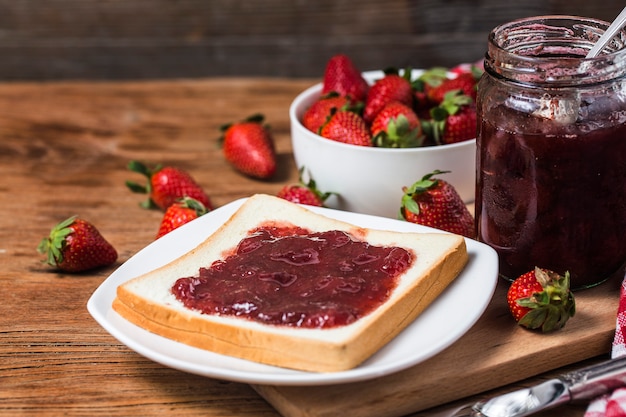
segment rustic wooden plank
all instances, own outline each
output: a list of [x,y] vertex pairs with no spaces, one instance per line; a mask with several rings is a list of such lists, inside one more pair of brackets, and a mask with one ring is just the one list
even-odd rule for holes
[[[121,247],[128,240],[137,239],[129,250],[133,252],[150,242],[158,227],[159,212],[136,212],[136,204],[144,198],[127,192],[123,184],[126,179],[142,180],[138,175],[126,171],[126,165],[132,158],[152,163],[175,164],[189,170],[206,189],[217,206],[256,192],[276,193],[283,183],[297,180],[297,174],[291,153],[288,116],[288,106],[298,92],[311,85],[315,80],[304,80],[288,82],[273,80],[256,81],[243,79],[227,82],[221,78],[206,81],[159,83],[123,83],[112,87],[108,84],[62,83],[46,85],[4,85],[0,90],[0,171],[3,204],[8,213],[21,213],[26,219],[19,231],[38,227],[38,234],[46,233],[54,222],[77,212],[113,222],[108,228],[121,232]],[[273,181],[262,182],[241,176],[226,163],[217,144],[221,125],[244,118],[256,112],[264,113],[275,137],[281,167]],[[11,217],[5,216],[0,221],[0,237],[13,230]],[[20,208],[26,199],[31,209],[22,213]],[[102,195],[101,187],[112,188],[112,194]],[[128,220],[129,216],[148,217],[138,222]],[[26,253],[32,253],[33,237]],[[76,195],[80,195],[80,206],[76,206]],[[64,193],[55,193],[56,188]]]
[[[263,78],[218,78],[192,81],[9,83],[0,84],[0,272],[0,416],[138,416],[167,414],[186,416],[279,417],[279,413],[249,386],[196,376],[170,369],[143,358],[115,340],[89,316],[85,304],[92,293],[113,270],[154,239],[162,213],[140,209],[138,204],[144,197],[130,193],[123,184],[126,179],[139,179],[125,169],[130,159],[174,164],[190,171],[211,196],[216,207],[257,192],[275,193],[285,184],[297,180],[297,170],[292,160],[287,109],[294,95],[317,80],[287,80]],[[120,253],[117,265],[79,275],[57,273],[42,264],[35,248],[53,224],[75,213],[93,222]],[[240,119],[261,110],[271,124],[280,157],[281,171],[273,181],[256,181],[234,172],[223,159],[215,141],[222,123]],[[607,311],[613,308],[612,300],[590,312],[595,303],[581,302],[578,316],[559,337],[541,339],[545,343],[562,343],[562,338],[575,336],[576,342],[565,346],[572,351],[549,366],[560,366],[567,359],[588,357],[589,332],[598,332],[591,353],[606,345],[609,336]],[[495,335],[520,333],[499,305],[495,307]],[[385,392],[395,399],[408,391],[395,391],[399,379],[388,378],[370,382],[386,386]],[[567,417],[582,416],[582,406],[560,414]],[[489,383],[512,381],[491,373]],[[610,288],[599,288],[581,299],[594,299],[595,295]],[[543,369],[541,360],[528,368],[533,372]],[[398,375],[400,379],[413,375],[409,371]],[[493,349],[507,351],[506,344]],[[489,355],[481,364],[493,360]]]
[[254,386],[257,391],[287,417],[329,417],[339,415],[348,415],[356,417],[396,417],[420,411],[496,388],[495,381],[505,381],[510,384],[544,372],[601,355],[608,355],[615,328],[615,315],[621,280],[617,279],[609,283],[577,294],[577,315],[562,331],[548,335],[533,333],[511,324],[511,319],[506,302],[507,283],[500,282],[493,299],[486,312],[475,326],[457,342],[443,352],[428,360],[404,371],[372,380],[348,384],[314,387],[288,387]]
[[[297,180],[297,172],[291,161],[287,109],[294,96],[313,81],[235,80],[215,80],[193,82],[97,84],[76,83],[0,85],[0,295],[0,416],[23,415],[114,416],[171,414],[194,416],[254,416],[275,417],[279,414],[248,386],[191,375],[155,364],[124,347],[99,327],[86,311],[86,302],[96,288],[120,264],[154,239],[162,213],[140,209],[138,203],[145,197],[128,192],[123,182],[128,179],[142,180],[125,169],[129,159],[169,163],[189,170],[210,194],[216,207],[258,191],[275,193],[284,183]],[[75,275],[56,273],[43,265],[35,247],[55,223],[75,213],[93,222],[119,252],[119,264],[90,273]],[[220,124],[240,119],[263,110],[274,131],[283,170],[274,181],[260,182],[239,175],[226,164],[216,144]]]
[[617,0],[591,4],[583,0],[546,2],[541,0],[496,1],[490,0],[481,2],[425,0],[361,1],[357,6],[350,0],[305,2],[279,0],[242,2],[189,0],[172,2],[165,0],[100,1],[96,0],[55,0],[42,3],[36,0],[0,0],[0,80],[174,78],[218,76],[318,77],[328,58],[335,53],[348,53],[362,70],[381,69],[390,66],[424,68],[439,65],[448,66],[480,59],[484,53],[487,33],[496,25],[518,17],[546,14],[575,14],[612,20],[624,5]]

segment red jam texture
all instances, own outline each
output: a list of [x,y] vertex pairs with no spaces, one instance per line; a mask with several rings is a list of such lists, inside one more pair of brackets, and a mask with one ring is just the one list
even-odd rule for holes
[[282,325],[305,328],[330,328],[349,324],[370,313],[387,300],[398,282],[400,275],[409,268],[415,258],[413,252],[397,247],[380,247],[358,240],[348,233],[337,231],[314,233],[295,227],[262,227],[255,230],[239,243],[234,253],[208,267],[200,268],[198,277],[186,277],[178,279],[172,288],[173,293],[186,307],[203,313],[242,317],[267,324]]
[[[528,133],[516,133],[514,128],[483,121],[478,157],[479,165],[476,205],[479,239],[493,247],[499,254],[501,275],[512,280],[538,265],[562,273],[570,271],[572,288],[582,288],[601,282],[616,273],[623,276],[626,257],[626,199],[626,123],[613,127],[586,129],[576,124],[553,126],[558,130],[546,133],[546,124],[521,114],[502,108],[503,115],[498,120],[509,120],[514,125],[524,125]],[[607,103],[597,100],[594,105],[610,105],[612,99],[607,97]]]

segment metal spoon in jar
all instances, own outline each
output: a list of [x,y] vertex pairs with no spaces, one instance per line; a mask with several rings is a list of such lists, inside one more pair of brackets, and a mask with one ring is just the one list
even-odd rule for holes
[[626,24],[626,6],[622,11],[616,18],[596,43],[595,43],[586,56],[586,58],[593,58],[597,56],[603,49],[616,35]]

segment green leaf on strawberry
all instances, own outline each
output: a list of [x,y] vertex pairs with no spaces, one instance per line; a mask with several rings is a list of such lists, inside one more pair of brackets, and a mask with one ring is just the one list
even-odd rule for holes
[[156,237],[157,239],[185,224],[205,214],[209,211],[200,201],[189,197],[185,197],[180,199],[168,207],[163,217],[158,231]]
[[520,326],[530,329],[540,329],[544,332],[551,332],[564,327],[569,318],[575,316],[575,300],[570,288],[570,278],[569,271],[562,275],[546,269],[537,267],[532,271],[523,274],[512,283],[507,293],[507,301],[512,315]]
[[405,187],[398,216],[402,220],[451,232],[470,238],[475,238],[474,219],[458,193],[452,185],[446,181],[433,176],[449,172],[437,170],[425,175],[409,187]]
[[437,145],[454,143],[474,138],[476,137],[476,113],[474,105],[474,101],[471,97],[464,94],[459,90],[453,90],[446,93],[442,102],[430,110],[431,119],[428,131]]
[[149,168],[141,162],[133,160],[129,162],[128,167],[129,170],[140,174],[147,178],[147,183],[144,185],[131,181],[126,181],[126,185],[132,192],[137,193],[148,194],[149,198],[140,203],[140,206],[147,209],[159,208],[165,210],[172,204],[179,199],[185,197],[190,197],[196,199],[204,204],[208,209],[212,208],[209,196],[204,191],[200,185],[193,179],[189,173],[181,169],[175,167],[169,166],[164,167],[158,163],[154,168]]
[[307,182],[304,178],[304,173],[305,167],[301,167],[299,171],[299,180],[297,184],[286,185],[277,193],[277,197],[281,198],[294,203],[310,205],[313,206],[324,207],[324,203],[328,197],[336,193],[330,192],[323,192],[319,190],[313,177],[309,173],[309,178]]
[[411,107],[396,101],[392,101],[383,107],[383,108],[375,117],[370,127],[374,145],[378,147],[395,148],[401,148],[418,147],[423,144],[424,138],[422,131],[421,123],[418,117]]
[[53,226],[48,237],[42,239],[36,248],[38,252],[46,255],[46,263],[66,272],[81,272],[100,267],[109,265],[115,262],[117,258],[117,252],[114,248],[100,233],[92,224],[75,216],[73,216]]

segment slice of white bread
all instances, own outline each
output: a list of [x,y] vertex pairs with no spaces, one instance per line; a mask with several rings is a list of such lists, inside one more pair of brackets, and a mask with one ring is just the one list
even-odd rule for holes
[[[464,267],[468,258],[464,238],[457,235],[440,233],[406,233],[362,228],[315,213],[299,205],[271,196],[259,194],[248,199],[219,229],[193,250],[164,266],[119,285],[113,307],[119,314],[142,328],[171,339],[218,353],[282,367],[315,372],[332,372],[354,368],[376,352],[416,318],[457,276]],[[222,259],[252,230],[267,222],[302,227],[313,232],[336,230],[345,231],[373,245],[402,247],[411,251],[416,257],[409,269],[401,276],[397,286],[386,301],[374,311],[348,325],[321,329],[313,329],[265,324],[237,317],[201,313],[185,307],[170,291],[174,283],[180,277],[197,276],[199,267],[208,267],[216,260]]]

